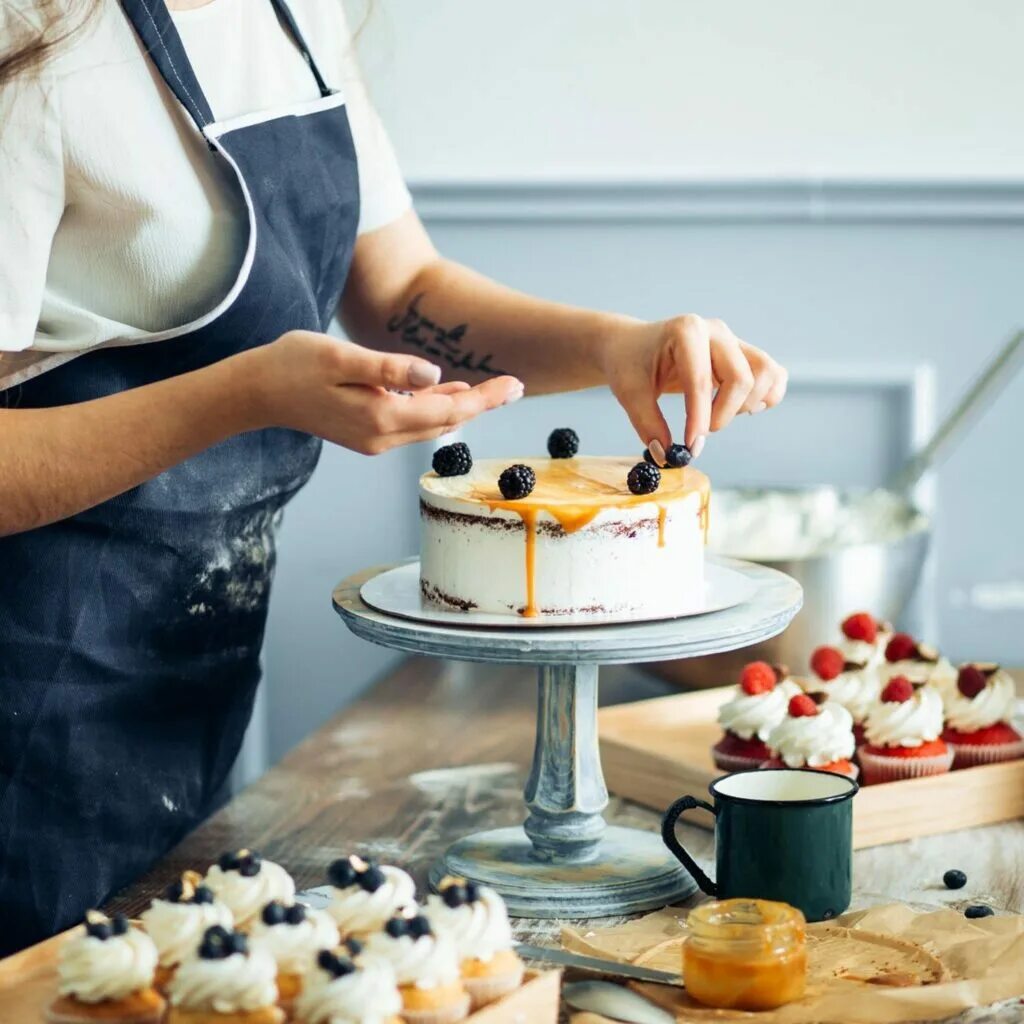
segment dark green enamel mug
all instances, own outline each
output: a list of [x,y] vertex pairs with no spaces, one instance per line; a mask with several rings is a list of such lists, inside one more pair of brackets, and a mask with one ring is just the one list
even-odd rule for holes
[[[687,869],[703,892],[717,898],[757,898],[784,902],[801,910],[809,922],[827,920],[845,911],[850,904],[852,879],[852,799],[860,787],[846,776],[807,769],[778,768],[735,773],[716,780],[709,788],[714,804],[691,796],[679,798],[665,813],[662,824],[663,842]],[[678,841],[674,828],[681,813],[701,807],[715,815],[716,880],[710,879]]]

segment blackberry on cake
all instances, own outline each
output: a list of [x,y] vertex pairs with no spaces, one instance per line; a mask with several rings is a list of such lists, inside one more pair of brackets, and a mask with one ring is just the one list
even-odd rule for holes
[[558,428],[550,434],[547,443],[547,449],[551,457],[557,459],[566,459],[574,457],[579,452],[579,438],[576,432],[570,428]]
[[631,493],[638,495],[651,494],[658,490],[661,480],[661,474],[657,467],[651,463],[637,463],[629,472],[627,479],[627,485]]
[[432,468],[440,477],[451,477],[465,475],[471,470],[473,463],[469,447],[463,442],[457,442],[441,447],[434,452],[432,460]]
[[527,497],[533,490],[536,484],[536,479],[533,469],[520,463],[506,468],[499,477],[498,485],[502,495],[508,500],[517,500]]

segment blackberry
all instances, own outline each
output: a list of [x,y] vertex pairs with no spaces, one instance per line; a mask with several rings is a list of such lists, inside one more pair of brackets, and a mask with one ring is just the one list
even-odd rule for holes
[[574,457],[579,452],[579,438],[576,432],[570,428],[558,428],[549,435],[547,442],[547,449],[551,457],[555,459],[566,459]]
[[666,453],[666,468],[682,468],[688,465],[692,459],[692,454],[689,448],[682,444],[672,444]]
[[643,462],[635,465],[629,472],[627,479],[627,484],[631,492],[636,495],[650,494],[656,492],[660,484],[661,474],[658,468],[652,463]]
[[967,880],[967,876],[963,871],[956,869],[950,869],[943,874],[943,882],[948,889],[959,889],[965,887]]
[[992,907],[981,904],[969,905],[964,911],[964,916],[971,919],[993,916],[995,912]]
[[503,497],[508,500],[517,500],[527,497],[533,490],[536,484],[535,472],[528,466],[521,464],[516,464],[504,470],[499,478],[498,485]]
[[434,452],[432,460],[432,469],[441,477],[452,477],[466,474],[471,470],[473,462],[469,447],[464,442],[458,442],[441,447]]

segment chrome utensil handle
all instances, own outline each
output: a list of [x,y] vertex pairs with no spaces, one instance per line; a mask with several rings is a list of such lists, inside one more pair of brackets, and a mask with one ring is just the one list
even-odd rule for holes
[[717,814],[716,808],[706,801],[690,796],[684,796],[672,804],[663,817],[661,833],[664,843],[673,854],[684,866],[705,895],[718,896],[718,885],[707,876],[675,836],[675,826],[680,816],[687,811],[699,808],[705,809],[713,815]]
[[1024,360],[1015,358],[1024,354],[1024,330],[1018,330],[982,372],[936,431],[924,448],[910,459],[891,481],[890,488],[902,494],[910,491],[939,458],[945,456],[970,426],[972,415],[979,411],[983,399],[992,399],[1010,382]]

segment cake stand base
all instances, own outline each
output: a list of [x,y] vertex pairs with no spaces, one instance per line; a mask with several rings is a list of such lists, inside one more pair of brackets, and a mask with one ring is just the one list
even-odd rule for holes
[[503,895],[511,916],[535,918],[583,918],[622,915],[663,907],[686,898],[696,890],[696,884],[667,851],[658,834],[634,829],[609,826],[604,832],[596,857],[585,863],[546,862],[537,858],[535,847],[522,828],[511,827],[472,834],[454,843],[430,872],[430,886],[435,889],[445,875],[461,876],[495,888]]

